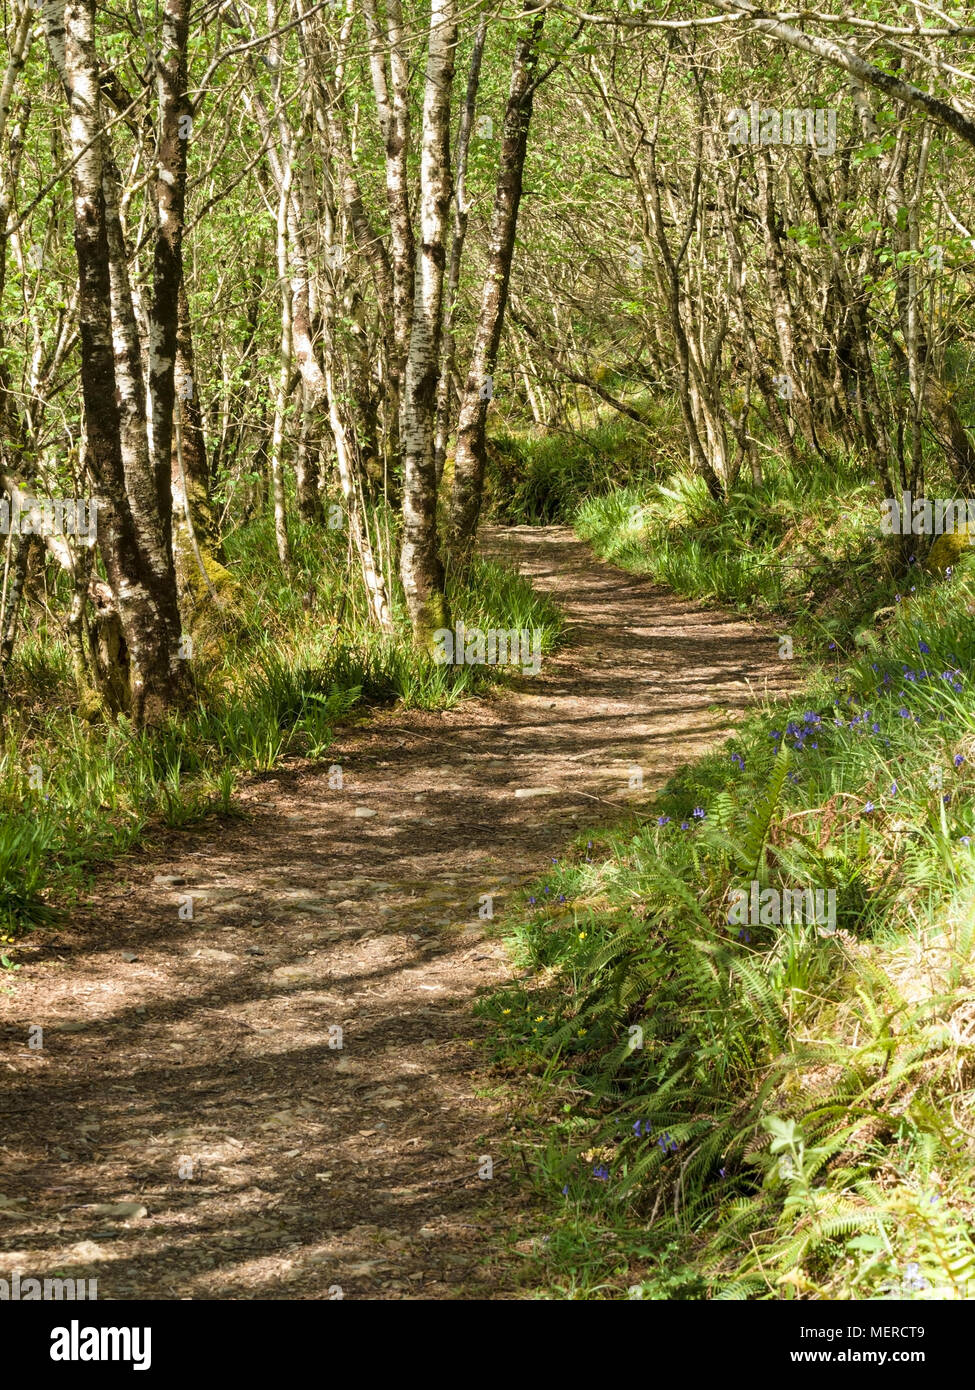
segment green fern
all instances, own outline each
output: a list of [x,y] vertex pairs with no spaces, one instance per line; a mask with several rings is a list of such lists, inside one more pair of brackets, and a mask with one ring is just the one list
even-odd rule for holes
[[749,881],[764,878],[765,856],[770,829],[784,788],[790,761],[789,749],[783,741],[775,761],[768,788],[748,818],[742,840],[735,847],[739,868]]

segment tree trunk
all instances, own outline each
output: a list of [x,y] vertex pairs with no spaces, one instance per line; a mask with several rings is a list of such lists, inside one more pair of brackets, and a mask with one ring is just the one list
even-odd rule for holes
[[451,413],[452,386],[455,373],[456,349],[454,329],[459,291],[461,265],[469,215],[465,180],[470,137],[473,122],[488,20],[482,17],[476,33],[470,62],[466,94],[458,131],[454,193],[454,224],[447,284],[447,303],[444,330],[443,360],[438,388],[437,417],[435,436],[435,466],[438,488],[442,476],[445,460]]
[[218,559],[222,559],[219,525],[211,496],[211,481],[197,376],[188,298],[184,282],[181,278],[178,303],[178,326],[176,350],[176,371],[177,403],[180,439],[179,460],[175,448],[172,455],[174,469],[181,465],[181,484],[185,483],[186,499],[190,509],[194,530],[201,545]]
[[301,393],[301,420],[295,460],[296,489],[298,512],[303,521],[310,525],[320,526],[324,523],[319,485],[320,479],[319,466],[320,446],[314,427],[314,412],[307,403],[307,389],[302,384]]
[[164,549],[172,551],[170,495],[175,407],[175,377],[179,316],[179,299],[183,281],[182,262],[187,154],[192,125],[191,109],[187,93],[187,52],[190,0],[164,0],[161,53],[156,58],[158,116],[157,114],[155,203],[156,225],[152,302],[149,317],[148,372],[151,409],[151,447]]
[[281,327],[279,369],[272,438],[271,473],[275,538],[279,560],[286,575],[290,575],[291,561],[288,532],[283,457],[285,420],[291,374],[292,346],[292,290],[288,269],[288,204],[290,200],[292,165],[287,154],[280,194],[277,227],[277,262],[281,301]]
[[31,555],[40,543],[37,537],[30,535],[23,537],[15,536],[11,533],[6,539],[5,557],[0,588],[0,693],[5,689],[5,673],[14,649],[21,605]]
[[[87,462],[97,488],[99,548],[123,630],[129,665],[127,703],[137,725],[158,723],[188,694],[189,677],[179,654],[180,624],[171,549],[164,544],[170,506],[168,480],[162,496],[144,445],[123,451],[123,425],[132,443],[132,419],[128,407],[141,385],[141,358],[131,360],[131,308],[125,264],[112,256],[111,243],[121,236],[105,194],[112,196],[114,177],[101,118],[98,65],[94,41],[94,0],[74,0],[65,7],[63,25],[56,5],[45,10],[48,45],[62,77],[69,103],[75,248],[78,262],[82,389],[88,440]],[[120,333],[118,371],[113,333],[113,317]]]
[[443,569],[438,548],[436,506],[437,484],[434,456],[434,436],[445,260],[444,231],[451,193],[449,167],[450,103],[457,29],[455,0],[432,0],[424,102],[421,165],[421,242],[416,260],[415,287],[411,333],[406,367],[403,412],[403,530],[401,572],[407,604],[417,643],[430,647],[433,631],[448,624]]
[[482,501],[486,456],[485,444],[487,413],[493,393],[493,380],[506,306],[531,118],[538,49],[545,18],[544,11],[532,21],[525,35],[519,40],[513,62],[509,95],[503,124],[501,157],[490,234],[487,269],[481,295],[481,306],[458,425],[450,515],[450,538],[453,563],[462,571],[466,566],[472,551]]
[[[369,57],[375,99],[385,151],[386,197],[390,229],[394,344],[390,357],[391,385],[396,396],[400,394],[406,366],[415,293],[414,281],[416,248],[409,203],[410,102],[406,44],[400,0],[385,0],[386,28],[380,26],[376,0],[363,0],[363,11],[368,35]],[[435,29],[450,22],[455,42],[454,0],[434,0],[431,16],[431,46]],[[449,49],[450,65],[446,95],[448,124],[450,87],[453,76],[453,46]],[[449,17],[439,21],[438,15],[449,12]],[[428,64],[428,97],[430,66],[432,48]]]

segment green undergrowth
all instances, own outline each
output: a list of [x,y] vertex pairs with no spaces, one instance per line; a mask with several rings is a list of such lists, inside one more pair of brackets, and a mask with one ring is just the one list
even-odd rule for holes
[[614,488],[621,476],[649,482],[657,475],[668,448],[664,441],[673,440],[673,458],[680,457],[675,427],[680,423],[672,400],[646,397],[634,400],[634,406],[647,416],[645,428],[615,412],[605,412],[582,430],[564,426],[540,432],[537,428],[495,437],[490,444],[486,504],[491,519],[501,523],[539,525],[570,522],[586,499],[602,496]]
[[[62,903],[80,888],[87,870],[130,849],[155,826],[183,827],[211,815],[234,815],[234,787],[240,776],[267,773],[295,754],[327,763],[337,723],[366,715],[371,707],[400,703],[406,707],[444,708],[507,677],[506,670],[484,666],[440,665],[413,646],[399,591],[394,591],[396,632],[383,636],[369,623],[365,602],[345,573],[345,537],[299,527],[293,533],[295,572],[290,584],[280,580],[271,527],[264,520],[229,538],[227,563],[244,597],[234,625],[223,634],[218,654],[194,662],[198,693],[193,707],[152,732],[135,731],[127,719],[82,718],[64,638],[42,625],[21,640],[8,676],[13,699],[0,724],[0,942],[8,943],[24,930],[49,919],[53,889]],[[453,617],[471,628],[537,631],[543,653],[561,640],[562,614],[523,579],[498,565],[477,561],[466,583],[449,594]]]
[[975,806],[975,571],[966,559],[948,581],[919,580],[894,608],[872,650],[832,659],[795,701],[752,714],[726,746],[682,768],[650,802],[637,802],[626,824],[584,837],[506,920],[514,951],[531,974],[485,1001],[500,1065],[532,1088],[518,1146],[549,1214],[527,1275],[542,1297],[688,1299],[954,1299],[975,1294],[975,1068]]
[[876,484],[864,481],[849,457],[826,467],[817,459],[800,467],[777,461],[767,469],[760,487],[741,481],[728,499],[714,500],[701,478],[680,471],[653,483],[629,482],[585,501],[576,512],[575,527],[600,556],[628,570],[644,574],[688,597],[727,605],[755,617],[777,621],[799,650],[817,654],[832,642],[848,646],[877,610],[890,601],[894,557],[889,543],[880,534],[880,493]]
[[[849,654],[867,641],[877,613],[891,603],[898,586],[909,592],[911,564],[922,567],[927,542],[918,537],[916,556],[901,553],[897,544],[882,534],[882,502],[890,484],[871,477],[863,458],[824,432],[823,452],[801,451],[797,459],[787,459],[760,412],[755,420],[755,443],[762,461],[760,481],[742,467],[728,496],[712,497],[702,477],[688,470],[685,441],[676,398],[643,395],[631,402],[648,421],[645,429],[603,404],[575,429],[512,429],[491,441],[489,479],[490,514],[498,521],[517,524],[570,523],[601,557],[633,573],[643,574],[687,597],[728,606],[757,619],[775,623],[792,644],[794,655],[819,656],[834,647]],[[935,441],[925,442],[927,492],[948,498],[957,492]]]

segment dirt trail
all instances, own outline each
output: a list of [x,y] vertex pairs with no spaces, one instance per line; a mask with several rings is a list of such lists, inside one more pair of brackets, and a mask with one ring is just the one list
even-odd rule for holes
[[[36,935],[22,974],[2,979],[0,999],[0,1274],[97,1276],[100,1298],[332,1298],[517,1298],[516,1271],[498,1253],[520,1195],[502,1159],[510,1108],[472,1043],[481,1029],[470,1012],[478,992],[512,973],[500,943],[485,937],[477,912],[480,895],[494,893],[496,914],[516,886],[543,872],[578,828],[614,820],[633,800],[627,769],[638,763],[650,788],[723,735],[750,701],[789,678],[770,634],[681,600],[597,560],[567,528],[513,528],[486,534],[487,552],[509,560],[565,605],[573,644],[511,690],[440,715],[393,711],[341,736],[329,759],[343,768],[343,790],[331,789],[326,768],[304,763],[247,786],[247,819],[165,837],[162,851],[129,857],[104,875],[67,927]],[[128,1217],[95,1209],[124,1201],[146,1209]],[[43,1050],[27,1049],[30,1025],[43,1026]],[[478,1178],[478,1158],[495,1158],[494,1179]],[[193,920],[178,915],[184,898],[193,897]]]

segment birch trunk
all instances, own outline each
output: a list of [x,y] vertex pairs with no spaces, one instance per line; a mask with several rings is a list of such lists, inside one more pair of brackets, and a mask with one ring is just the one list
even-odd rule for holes
[[[409,205],[408,161],[410,140],[409,78],[400,0],[385,0],[385,27],[380,22],[376,0],[363,0],[363,12],[367,28],[370,69],[385,154],[386,199],[390,227],[394,346],[391,356],[391,387],[398,397],[406,368],[414,301],[415,240]],[[456,40],[455,0],[434,0],[431,16],[431,46],[435,30],[440,33],[451,26],[450,67],[446,97],[449,124],[449,84],[453,76],[453,44]],[[429,89],[431,51],[427,72]]]
[[412,324],[405,376],[403,415],[403,532],[400,572],[417,643],[429,647],[434,630],[448,625],[443,569],[438,548],[436,506],[437,494],[434,443],[441,320],[445,266],[444,231],[451,193],[449,162],[450,106],[457,28],[455,0],[432,0],[424,100],[421,163],[421,240],[416,262]]
[[445,463],[456,363],[456,344],[454,332],[460,281],[460,272],[470,210],[466,192],[466,171],[470,137],[474,116],[488,20],[483,17],[476,33],[469,68],[466,94],[458,131],[454,196],[454,222],[448,274],[443,360],[438,391],[437,416],[435,436],[435,465],[438,488]]
[[480,311],[458,424],[451,503],[450,524],[452,558],[461,570],[467,565],[472,549],[481,508],[486,460],[486,425],[508,294],[534,94],[534,80],[545,13],[537,16],[517,45],[503,127],[501,158],[489,239],[488,260],[481,296]]
[[[211,497],[211,481],[196,365],[188,298],[185,286],[181,278],[178,302],[178,324],[176,346],[177,421],[180,435],[180,459],[187,502],[191,512],[194,530],[202,546],[219,559],[221,547],[218,522]],[[172,459],[175,467],[177,461],[175,448]]]
[[11,534],[6,537],[5,557],[0,588],[0,693],[4,692],[6,669],[13,653],[23,593],[31,555],[40,542],[35,536],[18,537]]
[[170,488],[175,406],[175,376],[179,315],[179,298],[182,285],[182,244],[184,228],[187,146],[192,132],[192,114],[187,92],[187,52],[190,0],[164,0],[161,54],[156,58],[158,103],[155,184],[156,232],[154,250],[153,296],[149,317],[149,350],[148,357],[152,460],[156,483],[163,547],[172,552]]
[[292,168],[290,157],[286,157],[280,194],[277,222],[277,264],[281,301],[281,325],[279,370],[272,437],[271,470],[275,537],[279,560],[286,575],[290,575],[291,561],[288,533],[283,459],[284,429],[291,374],[292,348],[292,292],[288,263],[288,207],[291,192]]
[[143,415],[141,439],[135,407],[141,384],[141,355],[132,339],[134,321],[114,198],[115,178],[101,116],[98,62],[94,42],[94,0],[73,0],[62,10],[57,0],[47,0],[45,15],[48,46],[62,77],[69,104],[75,248],[78,262],[82,390],[88,441],[88,466],[96,485],[98,501],[98,545],[124,637],[128,665],[127,700],[134,721],[140,725],[158,722],[189,693],[189,676],[179,654],[180,624],[171,549],[163,542],[168,527],[169,487],[162,496],[148,456]]

